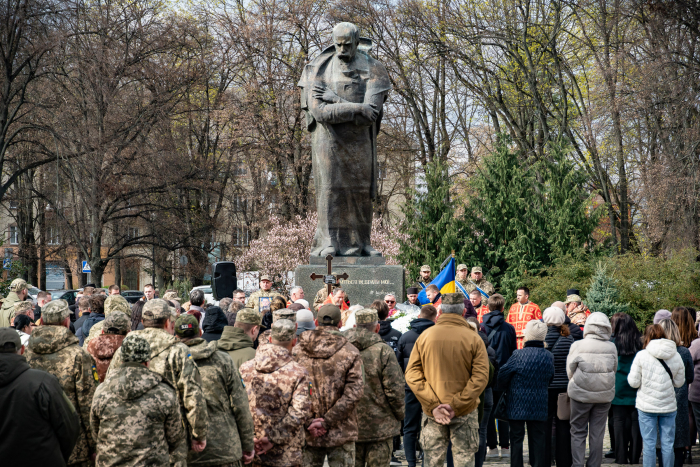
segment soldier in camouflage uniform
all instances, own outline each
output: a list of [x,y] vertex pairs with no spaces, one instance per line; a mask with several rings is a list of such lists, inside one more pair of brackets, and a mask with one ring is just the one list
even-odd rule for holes
[[364,370],[364,393],[357,407],[358,423],[361,427],[355,447],[355,467],[383,467],[389,465],[393,451],[393,437],[399,435],[404,415],[405,380],[393,350],[387,345],[379,335],[379,321],[377,311],[373,309],[366,309],[356,312],[356,327],[346,332],[347,339],[360,351]]
[[304,428],[311,416],[312,404],[310,394],[311,384],[307,370],[292,359],[291,352],[296,340],[296,323],[285,319],[279,319],[272,324],[271,335],[272,343],[259,348],[254,360],[244,363],[241,367],[241,375],[245,384],[255,426],[256,452],[256,464],[277,467],[301,466],[303,460],[302,451],[305,439]]
[[22,301],[28,296],[28,285],[23,279],[17,278],[11,282],[8,295],[2,302],[0,309],[0,327],[9,327],[10,325],[9,318],[10,320],[10,315],[14,308],[14,303]]
[[210,428],[206,448],[201,452],[190,451],[188,458],[188,466],[237,466],[243,457],[243,463],[250,463],[254,455],[254,444],[253,421],[251,416],[246,392],[241,381],[241,377],[227,353],[217,350],[216,341],[208,342],[200,337],[199,323],[193,315],[183,314],[175,322],[175,335],[188,347],[198,367],[202,380],[201,386],[207,403]]
[[89,345],[82,347],[87,349],[88,353],[94,358],[100,384],[104,381],[107,372],[115,352],[121,345],[126,335],[130,331],[131,325],[131,321],[129,317],[121,312],[116,312],[111,314],[104,320],[98,324],[105,324],[102,330],[102,334],[90,341]]
[[[262,275],[260,278],[260,284],[261,288],[257,291],[250,295],[246,303],[246,308],[251,308],[260,313],[263,313],[268,310],[273,299],[277,296],[282,296],[281,294],[271,290],[272,284],[269,275]],[[263,302],[267,302],[267,309],[260,310],[261,298]]]
[[[105,319],[111,314],[116,311],[118,311],[126,315],[131,319],[132,310],[125,298],[120,295],[109,295],[104,302],[104,311]],[[91,340],[102,334],[102,330],[104,325],[104,321],[101,321],[94,324],[90,330],[88,335],[85,339],[83,344],[84,348],[88,346]]]
[[[272,312],[273,323],[278,320],[283,319],[291,321],[296,324],[296,312],[293,310],[287,308],[283,308]],[[258,348],[270,342],[271,328],[263,332],[259,337],[258,342]]]
[[90,423],[92,435],[97,444],[97,454],[96,463],[97,467],[157,465],[166,466],[169,461],[169,453],[173,452],[185,437],[185,433],[180,413],[177,394],[173,387],[158,374],[148,369],[151,352],[148,342],[142,337],[133,334],[125,338],[121,348],[122,365],[107,382],[97,388],[90,413]]
[[22,314],[26,315],[34,320],[34,305],[29,301],[20,301],[15,303],[10,315],[10,326],[13,326],[15,317]]
[[467,265],[462,263],[457,266],[456,270],[456,274],[455,281],[461,284],[465,289],[469,283],[468,270]]
[[317,315],[318,328],[312,331],[303,332],[298,338],[298,343],[293,350],[293,356],[296,362],[305,367],[311,377],[313,410],[311,423],[307,426],[306,441],[307,445],[304,451],[303,466],[323,467],[326,456],[330,467],[354,466],[355,445],[358,435],[356,407],[363,394],[363,380],[362,359],[358,350],[338,331],[341,321],[340,309],[334,305],[323,305]]
[[477,266],[472,268],[471,275],[471,281],[468,281],[468,285],[465,287],[468,294],[473,290],[476,290],[477,286],[482,290],[489,296],[495,293],[495,290],[493,284],[483,278],[482,268]]
[[[206,445],[207,427],[208,419],[206,401],[201,386],[200,374],[187,346],[169,332],[172,314],[167,302],[161,299],[151,299],[143,305],[142,318],[145,329],[130,332],[144,338],[150,344],[151,358],[148,368],[161,376],[176,389],[181,410],[185,415],[184,419],[187,423],[187,431],[192,449],[202,451]],[[187,439],[183,438],[179,446],[171,456],[171,463],[180,466],[186,465],[188,446]],[[107,374],[106,381],[123,365],[120,347],[115,353]]]
[[254,341],[258,336],[262,319],[260,313],[248,308],[243,308],[236,314],[236,323],[232,326],[225,326],[220,339],[216,341],[218,350],[226,351],[233,361],[237,369],[245,362],[251,360],[255,357]]
[[28,349],[24,356],[32,368],[45,371],[57,377],[64,391],[74,406],[80,417],[80,435],[68,462],[69,466],[87,465],[96,449],[90,431],[90,409],[98,379],[94,361],[88,352],[78,345],[78,339],[69,330],[70,323],[68,303],[64,300],[56,300],[47,304],[42,310],[42,325],[34,329],[28,342]]
[[418,287],[420,291],[423,290],[429,285],[432,280],[431,275],[431,268],[428,264],[421,266],[420,271],[420,276],[413,285],[413,287]]

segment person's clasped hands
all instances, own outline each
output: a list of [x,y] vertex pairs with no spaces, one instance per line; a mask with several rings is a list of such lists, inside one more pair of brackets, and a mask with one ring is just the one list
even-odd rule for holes
[[449,404],[441,404],[431,411],[436,422],[440,424],[447,425],[451,422],[451,419],[455,417],[455,412]]

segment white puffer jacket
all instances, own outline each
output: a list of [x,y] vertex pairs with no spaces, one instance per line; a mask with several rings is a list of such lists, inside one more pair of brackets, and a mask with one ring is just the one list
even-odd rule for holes
[[[636,408],[644,412],[653,413],[670,413],[677,410],[674,387],[681,387],[685,382],[684,365],[681,357],[676,350],[676,344],[668,339],[656,339],[649,342],[646,348],[638,353],[635,357],[628,378],[629,385],[638,389],[636,399]],[[668,374],[658,359],[665,361],[672,373],[673,377],[673,382]]]
[[616,345],[610,341],[611,327],[609,320],[605,314],[596,311],[589,316],[584,327],[584,339],[573,343],[570,349],[566,364],[567,374],[570,380],[567,391],[570,398],[582,403],[608,403],[613,400],[615,393],[615,376],[618,361]]

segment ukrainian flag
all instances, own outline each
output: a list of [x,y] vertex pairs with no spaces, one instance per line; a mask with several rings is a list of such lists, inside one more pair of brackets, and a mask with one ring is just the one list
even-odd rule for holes
[[[455,259],[452,257],[449,262],[441,272],[430,283],[430,285],[436,285],[442,294],[451,293],[456,293],[455,279],[456,271]],[[425,288],[418,295],[418,301],[423,305],[430,303],[430,300],[427,298]]]

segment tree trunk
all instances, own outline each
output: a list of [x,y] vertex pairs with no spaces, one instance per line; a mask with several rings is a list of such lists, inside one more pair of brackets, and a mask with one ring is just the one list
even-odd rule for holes
[[122,279],[121,277],[122,273],[121,268],[121,261],[119,257],[112,259],[114,271],[114,282],[120,289],[121,290]]

